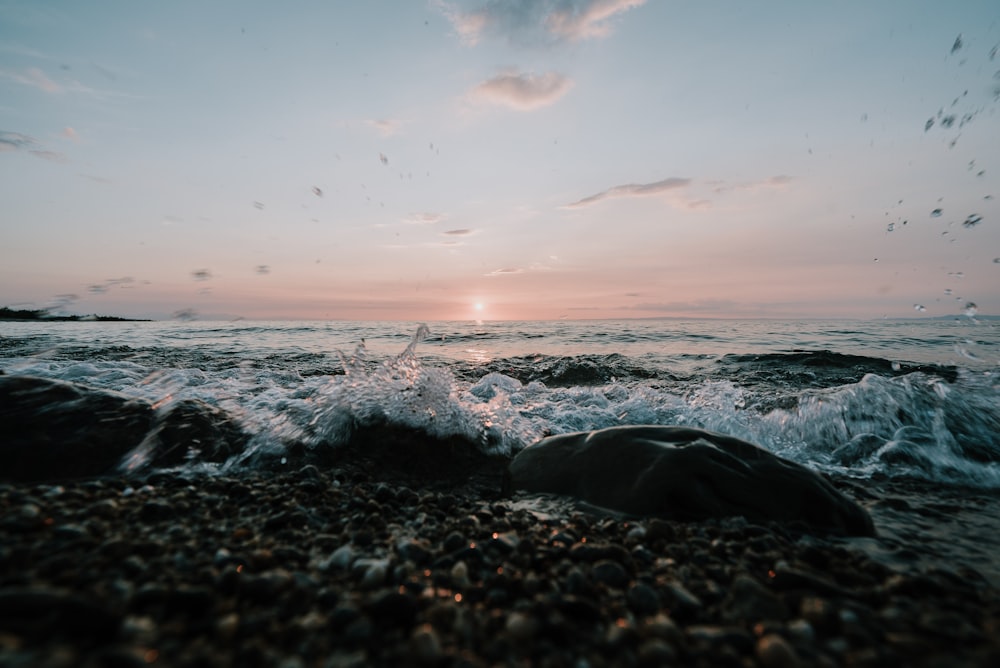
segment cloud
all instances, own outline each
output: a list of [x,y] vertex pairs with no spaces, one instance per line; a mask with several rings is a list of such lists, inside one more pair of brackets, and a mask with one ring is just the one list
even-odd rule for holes
[[447,218],[444,214],[429,212],[422,212],[418,213],[412,213],[402,219],[405,224],[427,225],[439,223]]
[[363,123],[377,130],[382,137],[388,137],[398,133],[406,122],[398,119],[370,119],[362,121]]
[[670,191],[685,188],[691,184],[691,179],[687,178],[672,177],[660,181],[644,184],[631,184],[619,185],[569,204],[563,208],[582,208],[606,199],[624,197],[636,197],[656,195]]
[[471,101],[505,106],[522,111],[529,111],[553,104],[570,90],[573,81],[563,75],[553,72],[538,74],[518,72],[514,71],[498,75],[479,84],[470,91],[467,96]]
[[58,93],[63,90],[61,86],[52,80],[41,70],[32,66],[21,72],[6,70],[0,70],[0,75],[19,83],[30,86],[49,93]]
[[53,162],[62,163],[66,163],[69,161],[66,155],[60,152],[45,150],[32,150],[28,153],[38,158]]
[[740,304],[734,301],[725,299],[706,299],[686,302],[642,303],[626,308],[632,310],[667,313],[708,313],[731,312],[739,310]]
[[14,132],[0,131],[0,151],[13,151],[30,148],[39,145],[37,141],[32,137],[19,133]]
[[615,15],[644,4],[646,0],[591,0],[584,2],[560,3],[560,9],[552,12],[546,22],[550,32],[574,41],[590,38],[606,36],[611,31],[610,21]]
[[735,191],[754,191],[771,188],[783,188],[793,181],[792,177],[787,175],[776,175],[760,181],[742,183],[730,184],[720,181],[712,183],[713,187],[713,192],[720,194]]
[[525,273],[525,269],[512,267],[505,268],[500,268],[483,275],[489,277],[494,277],[512,275],[520,274]]
[[521,44],[543,44],[603,37],[610,33],[612,21],[618,14],[645,4],[645,0],[487,0],[479,10],[464,11],[453,4],[441,1],[435,4],[451,23],[464,44],[476,45],[484,35],[499,37]]
[[65,163],[69,161],[66,155],[59,152],[47,150],[34,138],[23,134],[14,132],[0,131],[0,152],[11,152],[25,150],[31,155],[38,158],[54,162]]

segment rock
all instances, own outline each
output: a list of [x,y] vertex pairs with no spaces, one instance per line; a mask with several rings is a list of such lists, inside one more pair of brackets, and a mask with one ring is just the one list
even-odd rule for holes
[[703,605],[700,599],[685,588],[684,586],[677,582],[667,582],[662,591],[664,604],[671,616],[679,618],[690,617],[696,614],[702,609]]
[[0,379],[0,431],[5,435],[0,447],[0,479],[24,482],[103,476],[112,473],[128,458],[125,472],[136,472],[148,466],[160,467],[181,464],[192,453],[205,460],[222,461],[243,449],[248,437],[223,410],[195,400],[182,400],[158,410],[149,402],[79,384],[28,376],[2,375]]
[[652,615],[658,612],[660,608],[659,596],[654,589],[643,583],[637,583],[628,589],[626,595],[626,599],[629,606],[637,615],[646,616]]
[[415,629],[410,637],[410,647],[412,655],[416,662],[421,665],[437,665],[444,657],[440,640],[434,628],[429,624],[423,624]]
[[62,637],[95,638],[105,641],[110,640],[117,632],[121,624],[121,616],[115,613],[88,597],[60,590],[31,587],[19,588],[10,588],[0,591],[0,630],[41,638]]
[[795,649],[783,638],[777,634],[772,633],[763,636],[757,641],[755,651],[757,658],[765,668],[797,668],[801,663]]
[[519,452],[509,465],[507,484],[512,489],[572,496],[590,504],[633,515],[689,520],[742,516],[751,521],[801,522],[814,531],[851,535],[874,536],[874,526],[867,512],[840,492],[825,478],[805,467],[776,456],[762,448],[733,437],[693,428],[662,426],[626,426],[549,437]]
[[723,604],[728,619],[733,621],[744,620],[752,622],[763,620],[778,620],[783,621],[789,617],[789,611],[781,599],[749,575],[741,574],[736,577],[730,587],[729,594]]
[[619,588],[623,588],[629,583],[630,577],[628,573],[622,565],[614,561],[608,560],[601,560],[594,564],[592,572],[595,580],[611,587]]
[[92,389],[82,385],[26,376],[0,375],[0,430],[5,434],[0,449],[0,479],[28,482],[58,479],[98,476],[113,471],[125,454],[140,444],[154,424],[154,412],[150,404],[116,393]]

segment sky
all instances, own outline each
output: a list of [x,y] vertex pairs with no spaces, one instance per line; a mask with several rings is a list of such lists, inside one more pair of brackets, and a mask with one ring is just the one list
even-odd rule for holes
[[141,2],[0,0],[0,306],[153,318],[430,320],[689,317],[864,318],[1000,314],[1000,7],[995,0],[842,2],[833,3],[642,0],[371,0],[364,2]]

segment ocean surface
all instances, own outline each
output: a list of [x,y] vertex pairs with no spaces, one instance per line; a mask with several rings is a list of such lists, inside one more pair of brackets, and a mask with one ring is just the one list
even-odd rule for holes
[[313,448],[335,448],[347,441],[356,427],[385,423],[439,437],[462,436],[490,454],[513,454],[546,435],[630,424],[674,424],[700,427],[740,437],[820,471],[850,478],[919,480],[944,485],[1000,490],[1000,321],[963,316],[955,319],[857,321],[691,320],[400,323],[396,322],[0,322],[0,369],[7,373],[73,381],[165,404],[193,397],[224,409],[254,436],[247,450],[224,464],[204,464],[191,457],[191,468],[234,472],[272,462],[290,442]]

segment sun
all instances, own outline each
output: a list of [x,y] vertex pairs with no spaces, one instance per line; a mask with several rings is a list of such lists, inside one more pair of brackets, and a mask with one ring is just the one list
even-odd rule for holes
[[473,308],[477,311],[483,311],[485,305],[481,302],[477,302],[473,304]]

